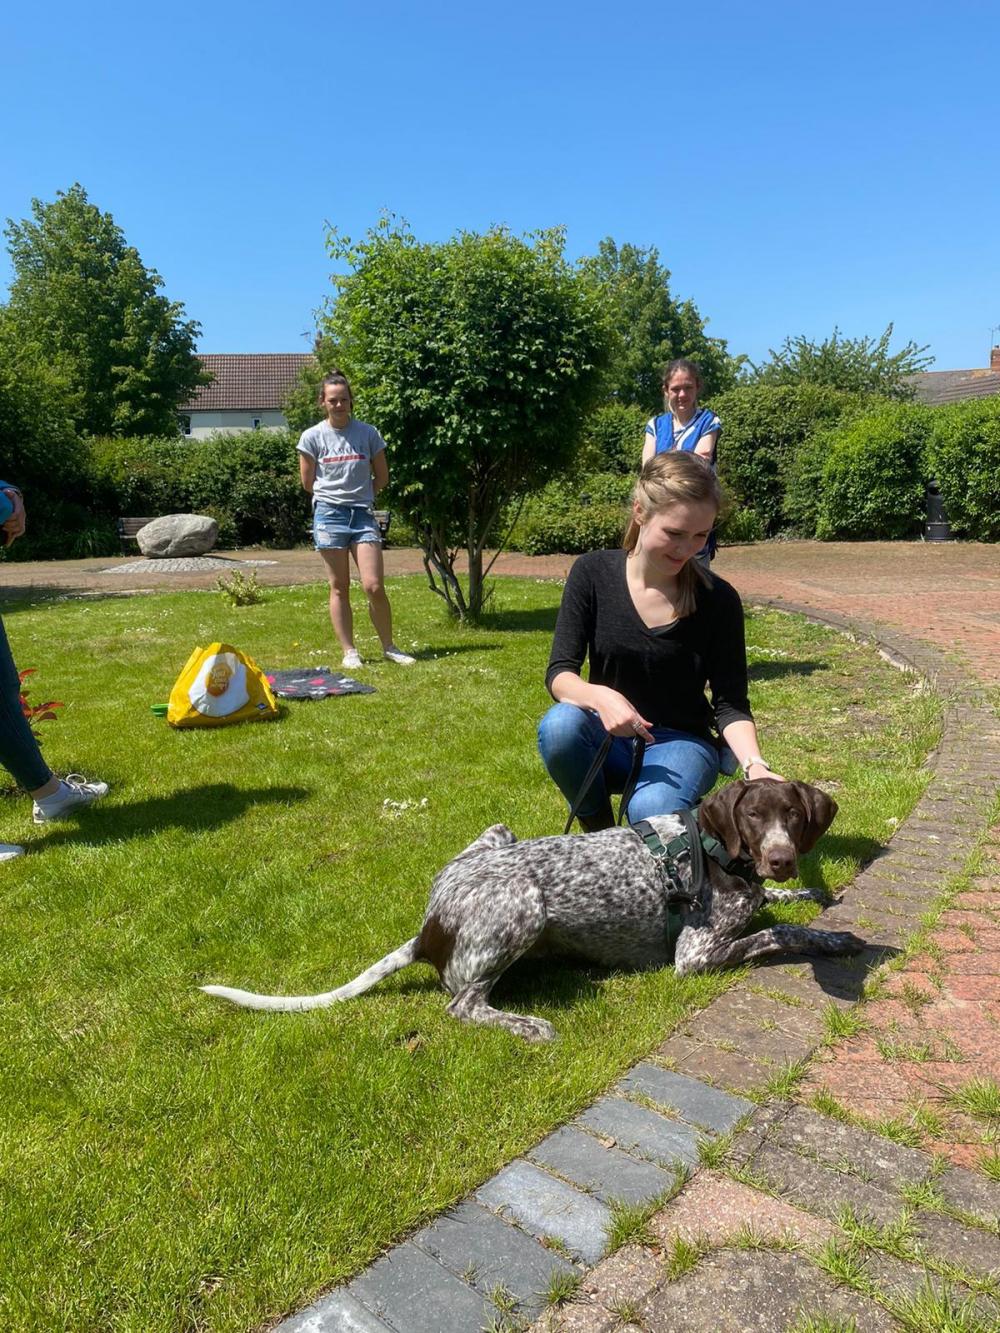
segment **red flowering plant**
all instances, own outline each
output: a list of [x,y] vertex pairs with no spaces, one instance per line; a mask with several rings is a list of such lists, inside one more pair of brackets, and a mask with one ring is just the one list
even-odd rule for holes
[[54,700],[39,704],[33,704],[27,699],[28,689],[24,683],[26,678],[35,672],[34,667],[19,672],[20,702],[23,713],[29,724],[33,735],[40,741],[41,740],[34,724],[49,720],[56,720],[56,714],[55,710],[64,706],[62,702]]

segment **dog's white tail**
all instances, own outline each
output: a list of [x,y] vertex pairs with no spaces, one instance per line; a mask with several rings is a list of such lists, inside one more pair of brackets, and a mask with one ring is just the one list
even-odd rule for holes
[[326,1007],[354,997],[368,990],[382,980],[417,960],[417,936],[387,955],[351,981],[331,992],[306,996],[287,996],[265,995],[227,987],[210,985],[199,988],[208,994],[224,998],[240,1006],[260,1010],[297,1011]]

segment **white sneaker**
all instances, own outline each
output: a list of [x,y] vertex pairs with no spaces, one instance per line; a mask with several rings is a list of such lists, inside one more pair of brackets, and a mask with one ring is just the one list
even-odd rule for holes
[[388,648],[384,649],[384,658],[393,663],[406,666],[415,664],[416,660],[414,657],[404,652],[394,645],[390,645]]
[[107,783],[96,781],[88,782],[80,774],[70,774],[61,783],[59,790],[51,796],[33,803],[33,822],[39,824],[62,819],[77,809],[91,804],[103,797],[109,790]]
[[352,648],[344,653],[342,661],[342,665],[345,669],[350,670],[361,668],[363,664],[361,656],[357,649]]
[[25,849],[21,846],[13,844],[0,843],[0,862],[13,859],[24,854]]

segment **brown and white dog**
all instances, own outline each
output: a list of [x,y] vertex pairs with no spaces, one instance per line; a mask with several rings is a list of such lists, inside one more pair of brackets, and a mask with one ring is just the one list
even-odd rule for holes
[[[501,1026],[532,1041],[555,1037],[551,1024],[541,1018],[500,1011],[489,1004],[490,989],[518,957],[568,955],[611,968],[653,968],[673,962],[679,974],[738,964],[777,953],[836,955],[857,952],[866,946],[855,935],[780,924],[742,936],[754,913],[769,901],[823,897],[814,890],[785,891],[763,888],[762,879],[786,880],[797,875],[799,853],[810,851],[836,815],[836,803],[819,789],[799,782],[732,782],[702,803],[697,814],[700,828],[724,846],[731,858],[745,857],[747,876],[726,871],[716,860],[707,859],[707,877],[691,900],[678,900],[680,928],[673,946],[663,869],[634,830],[624,827],[583,835],[565,835],[519,841],[504,824],[490,827],[436,875],[421,932],[345,985],[325,994],[291,997],[261,995],[220,986],[203,986],[206,992],[255,1009],[300,1010],[323,1007],[355,997],[407,965],[420,961],[432,963],[452,998],[447,1011],[463,1021]],[[684,829],[678,815],[664,815],[647,820],[665,845]]]

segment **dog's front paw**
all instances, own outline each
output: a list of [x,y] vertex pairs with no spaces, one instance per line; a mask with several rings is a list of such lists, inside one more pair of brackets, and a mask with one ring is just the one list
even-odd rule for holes
[[868,947],[865,941],[851,932],[827,932],[825,936],[827,951],[832,954],[854,954],[862,952]]

